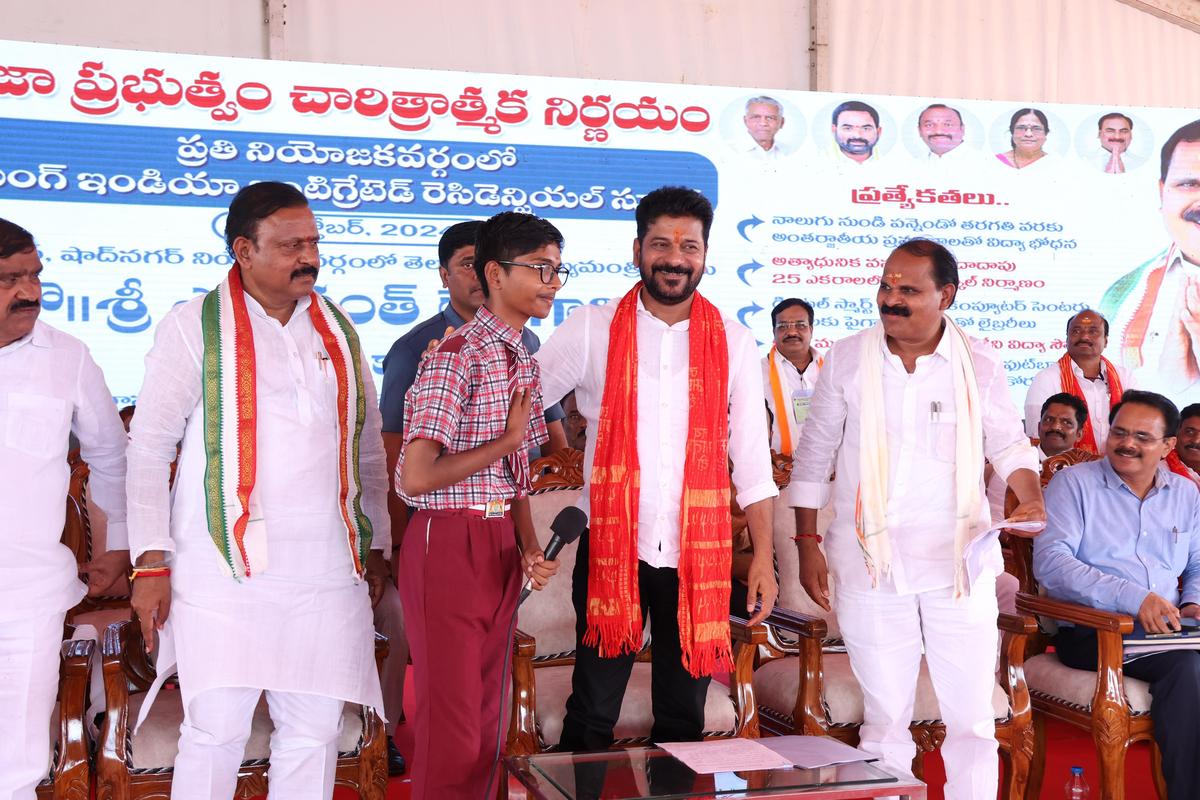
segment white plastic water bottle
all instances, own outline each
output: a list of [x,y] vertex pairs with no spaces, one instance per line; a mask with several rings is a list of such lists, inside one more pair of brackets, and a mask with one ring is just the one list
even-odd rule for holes
[[1071,775],[1065,786],[1065,796],[1066,800],[1089,800],[1091,796],[1089,787],[1083,776],[1083,768],[1075,766],[1071,768]]

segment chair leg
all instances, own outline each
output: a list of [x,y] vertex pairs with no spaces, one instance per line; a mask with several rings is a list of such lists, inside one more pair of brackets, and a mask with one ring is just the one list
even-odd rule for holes
[[1001,748],[1000,753],[1004,768],[1001,791],[1001,797],[1007,800],[1024,800],[1029,797],[1028,790],[1033,764],[1038,758],[1034,731],[1030,730],[1025,736],[1015,732],[1008,748]]
[[1034,755],[1030,765],[1029,776],[1025,796],[1026,800],[1039,800],[1045,771],[1046,748],[1045,717],[1040,713],[1034,713],[1033,718],[1034,744]]
[[1168,800],[1168,794],[1162,767],[1162,754],[1157,742],[1151,740],[1152,756],[1152,762],[1151,766],[1153,779],[1159,800]]
[[1093,728],[1093,739],[1097,754],[1099,770],[1099,800],[1125,800],[1125,769],[1128,743],[1123,739],[1109,739],[1101,735],[1103,731]]

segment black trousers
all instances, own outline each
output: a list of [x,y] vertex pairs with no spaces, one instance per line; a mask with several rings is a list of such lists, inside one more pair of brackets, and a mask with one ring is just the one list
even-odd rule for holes
[[[693,678],[683,666],[677,617],[678,601],[678,571],[672,568],[654,568],[638,561],[638,583],[643,619],[649,618],[652,643],[652,709],[654,722],[651,732],[652,742],[697,741],[702,738],[705,700],[711,677]],[[572,596],[576,617],[576,659],[572,677],[572,693],[568,700],[559,749],[565,751],[589,751],[608,749],[614,742],[613,732],[635,659],[634,653],[612,658],[601,658],[596,648],[583,645],[586,622],[589,550],[589,531],[580,537],[572,581]]]
[[[1175,650],[1142,657],[1123,665],[1125,675],[1149,682],[1152,697],[1151,714],[1154,724],[1154,737],[1163,755],[1163,770],[1170,800],[1193,800],[1200,797],[1200,691],[1200,650]],[[1066,666],[1078,669],[1094,670],[1097,665],[1097,636],[1092,629],[1063,626],[1053,640],[1059,659]]]

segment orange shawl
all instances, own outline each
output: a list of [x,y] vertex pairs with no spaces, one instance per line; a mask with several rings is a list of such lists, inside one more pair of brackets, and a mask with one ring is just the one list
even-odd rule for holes
[[[1060,383],[1062,391],[1086,401],[1072,367],[1073,362],[1068,354],[1064,354],[1058,361],[1060,373]],[[1107,358],[1100,357],[1106,374],[1109,393],[1109,405],[1110,409],[1120,402],[1123,394],[1123,389],[1117,369]],[[1096,440],[1092,423],[1092,416],[1089,411],[1088,419],[1085,421],[1077,447],[1095,454],[1101,454]]]
[[[697,293],[693,300],[689,324],[688,424],[681,510],[678,615],[683,666],[696,677],[732,669],[728,609],[731,567],[730,483],[728,469],[728,349],[723,322],[717,309]],[[637,367],[636,310],[641,281],[619,301],[610,329],[607,369],[590,484],[590,553],[585,644],[598,648],[601,657],[613,657],[641,649],[643,625],[638,585],[638,521],[640,472],[637,449]]]
[[1173,448],[1166,457],[1166,464],[1170,471],[1187,478],[1200,490],[1200,476],[1196,472],[1186,465],[1176,451]]

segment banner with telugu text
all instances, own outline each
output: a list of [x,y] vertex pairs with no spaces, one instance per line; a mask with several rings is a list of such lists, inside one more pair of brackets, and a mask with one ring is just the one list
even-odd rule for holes
[[[437,240],[447,225],[508,210],[525,210],[552,219],[565,235],[564,262],[573,272],[548,319],[531,321],[543,341],[573,308],[623,294],[638,276],[631,260],[636,202],[658,185],[683,184],[703,191],[717,207],[702,292],[770,343],[770,308],[783,297],[802,296],[816,307],[814,343],[819,349],[876,321],[875,292],[888,251],[914,235],[938,239],[959,257],[962,285],[951,314],[967,331],[1000,349],[1018,405],[1032,376],[1063,352],[1067,318],[1078,308],[1105,306],[1113,326],[1107,356],[1135,368],[1139,385],[1165,390],[1179,403],[1200,399],[1200,324],[1190,322],[1185,290],[1200,253],[1200,158],[1190,182],[1171,179],[1160,194],[1160,148],[1177,128],[1200,117],[1196,109],[1107,107],[823,93],[447,72],[210,57],[0,41],[0,214],[34,233],[45,265],[42,319],[87,341],[120,404],[135,401],[154,326],[172,305],[215,287],[231,263],[223,242],[224,212],[237,189],[258,179],[291,181],[309,197],[322,234],[320,290],[345,306],[379,372],[391,342],[448,301],[437,274]],[[935,156],[951,141],[918,130],[930,103],[946,104],[961,123],[955,147]],[[1117,160],[1100,142],[1098,120],[1112,110],[1133,124]],[[1010,165],[1015,138],[1039,135],[1044,156],[1019,170]],[[1014,133],[1012,115],[1024,105],[1038,110]],[[863,102],[852,113],[832,114],[846,101]]]

